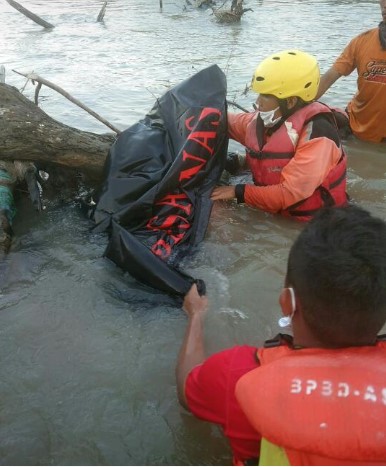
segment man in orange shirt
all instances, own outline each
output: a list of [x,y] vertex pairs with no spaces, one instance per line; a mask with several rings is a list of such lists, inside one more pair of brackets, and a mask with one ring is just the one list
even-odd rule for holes
[[377,143],[386,141],[386,0],[380,0],[381,9],[383,20],[378,27],[367,31],[352,39],[330,69],[322,76],[317,97],[323,95],[332,84],[342,76],[347,76],[356,68],[358,73],[357,85],[358,91],[349,103],[347,109],[349,116],[350,126],[355,136],[363,140]]
[[323,104],[313,101],[318,90],[320,78],[319,66],[315,58],[307,53],[296,50],[287,50],[275,54],[265,59],[256,69],[251,86],[253,91],[259,93],[256,112],[240,114],[228,113],[228,132],[230,137],[246,147],[246,161],[252,173],[254,184],[240,184],[233,186],[221,186],[214,189],[211,196],[212,200],[226,200],[236,198],[239,203],[244,203],[271,213],[277,213],[303,221],[309,221],[317,210],[324,206],[338,205],[342,206],[347,203],[346,186],[346,157],[342,148],[334,115],[330,108]]

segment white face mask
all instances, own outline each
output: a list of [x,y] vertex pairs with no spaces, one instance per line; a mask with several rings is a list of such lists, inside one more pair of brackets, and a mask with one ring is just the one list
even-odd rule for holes
[[278,107],[274,109],[269,111],[263,112],[264,111],[259,111],[259,114],[262,120],[265,127],[271,127],[275,125],[281,118],[282,117],[279,117],[275,119],[273,118],[275,113],[279,108],[280,107]]

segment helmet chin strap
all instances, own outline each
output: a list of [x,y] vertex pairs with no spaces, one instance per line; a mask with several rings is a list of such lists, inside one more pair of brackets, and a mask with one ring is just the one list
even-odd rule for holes
[[283,118],[287,119],[289,117],[298,110],[308,104],[308,103],[299,98],[296,98],[296,102],[291,108],[288,104],[288,100],[286,99],[279,99],[279,105],[280,111],[283,117]]

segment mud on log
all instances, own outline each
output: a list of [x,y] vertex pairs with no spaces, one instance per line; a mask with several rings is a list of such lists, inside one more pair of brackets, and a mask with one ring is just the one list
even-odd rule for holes
[[91,182],[97,182],[101,179],[103,166],[110,146],[115,139],[115,135],[106,134],[101,135],[79,130],[63,124],[49,117],[46,113],[25,97],[14,87],[0,83],[0,160],[11,161],[16,160],[36,162],[40,167],[55,166],[67,169],[72,169],[80,172]]

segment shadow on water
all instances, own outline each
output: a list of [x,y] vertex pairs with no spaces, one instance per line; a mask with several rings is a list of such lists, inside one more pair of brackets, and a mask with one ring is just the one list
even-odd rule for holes
[[[39,216],[32,212],[27,201],[20,204],[14,225],[15,239],[11,252],[0,268],[0,353],[1,357],[0,456],[2,465],[217,465],[231,464],[230,451],[218,428],[202,423],[178,408],[173,370],[186,322],[177,300],[142,286],[102,256],[107,242],[106,236],[91,234],[90,225],[75,203],[53,203]],[[159,12],[158,2],[110,0],[103,25],[94,22],[101,5],[83,1],[31,0],[27,7],[57,26],[48,34],[5,4],[0,5],[0,42],[7,45],[1,52],[0,61],[7,69],[7,82],[21,88],[25,82],[9,70],[32,71],[56,83],[122,129],[138,120],[152,107],[154,99],[170,85],[215,62],[227,72],[229,97],[248,109],[255,98],[243,92],[257,62],[267,54],[288,47],[304,48],[318,56],[323,71],[353,35],[380,22],[378,4],[367,1],[266,0],[255,3],[239,25],[217,25],[209,11],[183,10],[184,2],[164,2],[163,12]],[[302,226],[234,203],[215,203],[206,238],[194,256],[181,262],[183,270],[206,281],[210,303],[206,337],[209,353],[237,343],[257,344],[276,333],[279,314],[278,295],[282,286],[289,248]],[[385,147],[350,140],[345,143],[349,159],[349,192],[353,200],[386,220]],[[105,128],[51,91],[43,88],[40,93],[43,109],[57,120],[84,130],[103,133]],[[355,89],[355,76],[340,80],[326,95],[326,102],[344,108]],[[346,27],[331,31],[331,18],[336,23]],[[26,94],[33,95],[34,88],[27,85]],[[318,29],[318,41],[310,39]]]

